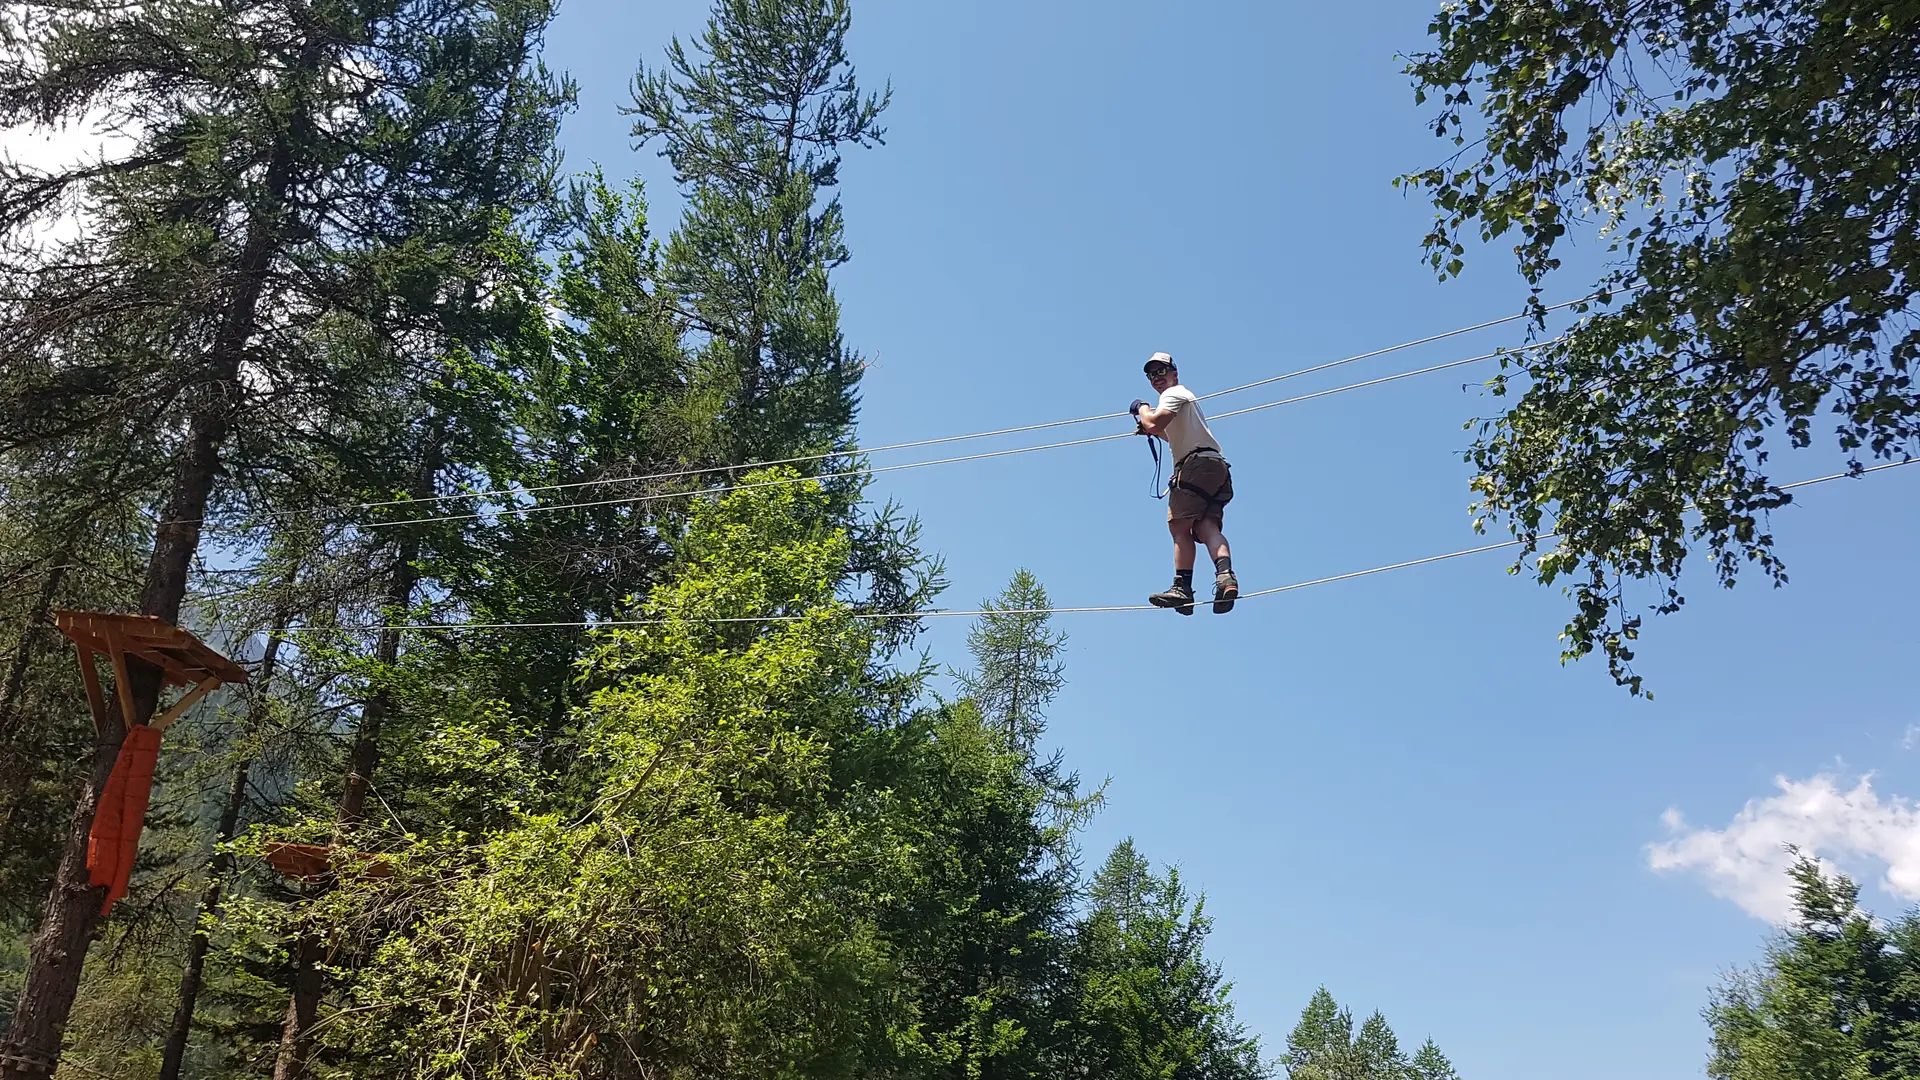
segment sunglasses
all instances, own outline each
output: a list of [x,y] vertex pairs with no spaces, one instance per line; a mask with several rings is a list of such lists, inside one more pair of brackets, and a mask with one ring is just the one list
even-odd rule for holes
[[1169,373],[1172,369],[1170,365],[1157,365],[1144,370],[1146,374],[1149,378],[1155,378]]

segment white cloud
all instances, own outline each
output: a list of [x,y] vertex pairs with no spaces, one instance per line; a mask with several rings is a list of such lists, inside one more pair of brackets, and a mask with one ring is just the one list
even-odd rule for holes
[[1916,746],[1920,746],[1920,724],[1909,723],[1906,728],[1901,744],[1902,750],[1913,750]]
[[1831,869],[1869,860],[1886,865],[1882,888],[1905,899],[1920,900],[1920,808],[1902,797],[1879,797],[1865,776],[1850,790],[1842,790],[1833,776],[1822,774],[1803,781],[1775,778],[1780,794],[1748,802],[1725,829],[1689,828],[1679,811],[1669,809],[1662,818],[1673,838],[1648,845],[1649,863],[1657,871],[1693,871],[1702,875],[1713,894],[1729,899],[1757,917],[1779,925],[1793,918],[1792,883],[1785,873],[1792,861],[1790,845]]

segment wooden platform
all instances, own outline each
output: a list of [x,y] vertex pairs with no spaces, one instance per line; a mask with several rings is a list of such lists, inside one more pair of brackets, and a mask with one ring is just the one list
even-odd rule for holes
[[[322,881],[329,872],[334,851],[332,847],[280,841],[269,841],[264,846],[265,860],[271,868],[286,877],[307,882]],[[348,856],[362,864],[363,871],[368,877],[383,878],[391,875],[391,868],[384,859],[365,853],[354,852]]]
[[106,655],[112,664],[123,717],[132,719],[134,711],[126,659],[135,658],[162,672],[163,686],[189,686],[189,692],[164,713],[149,722],[163,730],[197,700],[224,684],[245,684],[249,677],[242,667],[207,646],[192,634],[154,616],[69,610],[55,611],[57,628],[76,644],[83,679],[97,724],[105,724],[105,706],[94,661],[95,655]]
[[62,633],[92,651],[111,656],[116,648],[128,655],[137,657],[163,671],[168,685],[195,685],[211,677],[225,684],[247,683],[249,675],[243,668],[210,648],[193,635],[154,616],[66,610],[55,611],[56,623]]

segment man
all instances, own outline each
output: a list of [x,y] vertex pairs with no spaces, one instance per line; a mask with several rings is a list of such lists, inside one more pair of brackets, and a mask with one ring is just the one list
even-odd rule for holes
[[1167,441],[1174,464],[1167,497],[1169,529],[1174,543],[1175,581],[1169,589],[1149,596],[1150,603],[1192,615],[1195,601],[1192,583],[1196,539],[1207,547],[1216,569],[1213,610],[1220,615],[1232,610],[1239,592],[1222,526],[1224,509],[1233,496],[1230,468],[1204,418],[1194,394],[1180,383],[1178,370],[1167,353],[1154,353],[1142,369],[1159,397],[1157,407],[1136,399],[1131,408],[1141,432]]

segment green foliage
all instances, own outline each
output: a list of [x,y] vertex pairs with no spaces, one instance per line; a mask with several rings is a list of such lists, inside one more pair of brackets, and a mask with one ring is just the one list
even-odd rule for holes
[[1920,1077],[1920,913],[1911,912],[1890,924],[1882,924],[1858,908],[1858,888],[1846,878],[1826,878],[1816,863],[1802,857],[1791,870],[1795,882],[1796,920],[1773,945],[1760,969],[1727,978],[1705,1014],[1714,1038],[1708,1074],[1718,1080],[1859,1080]]
[[[1920,272],[1920,222],[1907,195],[1919,185],[1920,13],[1911,3],[1801,0],[1573,4],[1466,0],[1446,5],[1431,25],[1437,47],[1410,60],[1419,100],[1439,100],[1433,131],[1462,148],[1442,165],[1403,179],[1431,193],[1439,218],[1424,247],[1442,278],[1460,273],[1468,239],[1514,239],[1519,269],[1538,287],[1557,268],[1570,231],[1594,230],[1615,259],[1595,285],[1601,308],[1565,334],[1508,360],[1492,391],[1519,395],[1503,414],[1480,424],[1472,453],[1482,516],[1504,520],[1521,538],[1560,537],[1535,570],[1544,584],[1567,579],[1577,609],[1565,632],[1567,659],[1602,650],[1616,679],[1640,693],[1631,665],[1640,624],[1626,582],[1651,581],[1662,614],[1684,603],[1677,582],[1690,549],[1703,545],[1723,586],[1751,563],[1777,584],[1787,579],[1766,523],[1769,512],[1790,502],[1767,473],[1771,452],[1828,439],[1852,461],[1902,458],[1920,444],[1920,403],[1912,379],[1920,338],[1912,307]],[[1824,412],[1834,425],[1825,436],[1815,430]]]
[[[439,405],[448,419],[448,461],[432,480],[447,495],[463,487],[507,494],[444,501],[429,509],[400,505],[391,511],[396,519],[451,518],[419,528],[426,556],[419,565],[435,608],[424,621],[561,624],[533,631],[472,632],[453,644],[410,640],[408,651],[441,654],[413,662],[456,667],[506,704],[543,739],[562,739],[570,710],[581,702],[573,668],[588,646],[578,623],[614,612],[655,585],[669,563],[685,507],[664,495],[701,485],[700,476],[626,483],[621,478],[671,472],[712,460],[717,437],[710,429],[721,403],[695,380],[679,340],[678,316],[659,299],[656,258],[641,190],[618,191],[597,174],[575,184],[553,215],[562,225],[552,266],[522,253],[495,304],[520,315],[446,379]],[[530,510],[497,516],[487,510]]]
[[1051,603],[1045,589],[1030,572],[1022,568],[998,596],[982,602],[982,609],[1003,612],[982,618],[969,630],[968,645],[976,660],[976,670],[959,675],[961,685],[990,721],[1002,727],[1009,738],[1030,751],[1044,726],[1044,711],[1064,684],[1064,663],[1060,658],[1066,635],[1049,629]]
[[1400,1049],[1398,1040],[1382,1014],[1375,1012],[1355,1031],[1351,1011],[1341,1007],[1323,986],[1314,994],[1288,1039],[1286,1054],[1281,1058],[1289,1080],[1460,1080],[1452,1065],[1429,1038],[1411,1059]]
[[1065,1075],[1112,1077],[1118,1080],[1249,1080],[1270,1075],[1258,1055],[1258,1044],[1235,1019],[1218,965],[1204,958],[1204,943],[1212,924],[1204,914],[1204,899],[1190,899],[1175,870],[1158,877],[1129,840],[1115,848],[1092,882],[1088,911],[1076,934],[1069,965],[1071,984],[1070,1012],[1062,1024],[1067,1036]]
[[1432,1040],[1428,1038],[1415,1054],[1410,1064],[1412,1077],[1416,1080],[1460,1080],[1450,1061],[1443,1055]]
[[[8,241],[0,267],[11,297],[0,345],[0,448],[25,448],[102,430],[159,443],[163,462],[179,436],[179,417],[217,407],[240,451],[231,457],[239,477],[311,476],[337,435],[385,414],[407,376],[397,337],[447,329],[448,301],[474,289],[494,265],[490,245],[504,223],[544,196],[554,128],[571,91],[529,64],[550,9],[536,0],[400,5],[263,0],[242,4],[172,0],[136,11],[111,4],[24,4],[8,11],[8,62],[0,70],[0,123],[90,123],[131,135],[131,143],[104,161],[50,171],[10,162],[0,169],[0,227]],[[80,214],[88,223],[73,236],[34,243],[33,231]],[[243,481],[224,486],[222,500],[243,500],[259,492]],[[249,378],[237,378],[242,343]]]
[[[51,125],[99,112],[134,136],[104,160],[60,173],[0,163],[0,278],[19,302],[0,315],[0,999],[7,1018],[72,785],[93,744],[66,650],[45,624],[52,606],[132,609],[184,461],[212,488],[207,508],[167,523],[191,556],[182,619],[257,675],[171,729],[135,886],[93,945],[66,1032],[69,1067],[126,1077],[158,1072],[178,1001],[185,1076],[594,1077],[1242,1077],[1262,1075],[1254,1043],[1234,1023],[1200,904],[1130,851],[1086,892],[1073,839],[1099,799],[1036,747],[1064,675],[1044,587],[1021,571],[974,634],[957,701],[929,698],[933,659],[910,650],[943,573],[900,508],[860,506],[861,483],[778,468],[714,495],[716,464],[826,452],[851,458],[860,361],[841,339],[829,272],[847,258],[835,187],[842,148],[878,144],[885,96],[862,93],[850,73],[845,0],[721,0],[700,42],[635,81],[635,134],[671,159],[688,196],[686,217],[663,244],[654,238],[643,193],[593,174],[558,190],[550,140],[572,90],[538,63],[545,0],[165,2],[157,5],[25,4],[0,13],[0,119]],[[268,866],[283,841],[333,847],[324,874],[287,879]],[[198,942],[210,945],[196,998],[179,988]],[[396,623],[468,623],[457,632],[344,629]],[[291,989],[317,1022],[287,1024]]]
[[[30,919],[43,901],[69,818],[69,778],[91,752],[94,736],[89,709],[77,678],[72,644],[53,627],[52,611],[63,608],[111,610],[129,607],[145,553],[146,527],[139,502],[140,484],[127,476],[132,467],[115,456],[128,450],[86,442],[63,454],[20,453],[0,466],[0,615],[0,921]],[[132,491],[115,487],[129,481]]]
[[[975,634],[969,640],[976,668],[958,675],[969,696],[918,716],[888,753],[915,855],[915,886],[887,924],[899,944],[901,973],[916,992],[915,1024],[902,1044],[914,1074],[938,1078],[1048,1076],[1061,1052],[1055,1024],[1063,1004],[1065,951],[1072,935],[1074,874],[1071,834],[1094,801],[1079,795],[1075,778],[1063,774],[1057,760],[1036,762],[1033,744],[1043,725],[1037,709],[1026,712],[1023,726],[1010,729],[996,706],[991,714],[975,691],[1005,680],[1029,684],[1043,677],[1059,680],[1059,666],[1030,648],[1030,637],[1053,641],[1045,614],[1022,618],[1024,634]],[[1024,571],[1007,590],[1044,591]]]
[[1030,758],[1012,747],[968,700],[924,714],[902,730],[888,751],[902,830],[914,855],[912,884],[883,922],[897,944],[900,979],[913,993],[913,1012],[898,1041],[903,1070],[931,1077],[1025,1076],[1038,1074],[1047,1047],[1048,1018],[1069,912],[1071,881],[1066,870],[1051,858],[1066,837],[1043,813],[1048,793],[1029,775]]
[[[132,609],[191,624],[211,589],[191,579],[207,524],[232,525],[250,509],[281,510],[368,485],[383,497],[441,449],[427,434],[442,382],[497,309],[478,299],[502,272],[504,237],[549,192],[554,129],[571,93],[533,60],[550,8],[539,0],[314,4],[293,0],[233,4],[172,0],[135,9],[104,3],[13,4],[0,19],[0,121],[49,128],[84,123],[125,136],[92,159],[45,168],[10,160],[0,167],[0,276],[11,299],[0,322],[0,477],[64,514],[91,501],[111,522],[121,502],[147,515],[121,542],[137,568],[99,608]],[[68,1015],[94,915],[70,872],[46,910],[44,935],[10,1032],[34,1053],[53,1052],[61,1032],[92,1045],[144,1028],[125,1018],[137,1013],[164,1027],[165,999],[110,976],[129,952],[143,979],[160,979],[196,908],[181,879],[195,874],[207,832],[196,802],[171,822],[157,806],[146,882],[92,953],[88,985],[113,988]],[[81,792],[75,772],[103,778],[106,755],[62,761],[56,739],[25,747],[50,780],[37,793],[55,806]],[[43,551],[89,554],[93,539],[52,528]],[[262,544],[238,539],[221,554],[257,555]],[[202,630],[243,640],[253,625]],[[46,604],[25,625],[40,634]]]
[[[792,485],[739,491],[695,509],[678,570],[639,610],[661,624],[606,632],[582,672],[597,688],[578,723],[597,795],[581,812],[515,813],[505,827],[477,836],[441,825],[388,852],[392,876],[364,878],[318,902],[316,912],[343,947],[365,952],[348,1005],[327,1037],[342,1060],[361,1059],[363,1074],[524,1076],[619,1075],[843,1075],[873,1039],[867,1030],[884,963],[872,915],[906,858],[889,831],[884,798],[841,785],[833,766],[873,732],[872,636],[833,595],[849,555],[845,533],[818,524],[827,502],[816,488]],[[443,760],[442,773],[467,785],[489,771],[499,786],[525,786],[528,768],[495,740],[480,747],[471,733]],[[713,623],[713,618],[792,617],[780,623]]]
[[1353,1024],[1350,1012],[1340,1007],[1330,993],[1323,986],[1315,993],[1288,1039],[1288,1050],[1283,1060],[1291,1080],[1330,1080],[1343,1074],[1352,1055]]
[[665,271],[679,302],[707,341],[700,358],[713,377],[731,380],[728,422],[734,460],[765,460],[795,447],[844,448],[862,365],[842,340],[827,272],[847,260],[840,201],[819,199],[838,182],[841,145],[876,146],[884,133],[877,120],[889,97],[861,92],[844,48],[851,17],[847,0],[721,0],[691,52],[676,39],[661,70],[638,72],[633,85],[633,136],[642,144],[657,142],[687,189],[689,209],[666,248]]
[[[653,623],[602,632],[580,672],[591,692],[569,727],[580,748],[556,773],[504,707],[452,696],[436,707],[428,671],[386,683],[420,734],[387,764],[395,821],[358,829],[356,843],[381,852],[384,877],[338,859],[342,887],[308,902],[346,989],[323,1021],[322,1059],[359,1076],[562,1075],[1029,1077],[1082,1074],[1220,1078],[1263,1076],[1254,1042],[1234,1022],[1218,969],[1201,954],[1209,923],[1174,876],[1162,880],[1129,847],[1094,884],[1089,912],[1076,919],[1072,832],[1093,802],[968,698],[908,713],[920,673],[884,670],[882,637],[838,596],[853,557],[828,495],[809,483],[741,488],[695,507],[671,572],[633,614]],[[268,928],[267,909],[252,901],[229,909],[230,924]],[[975,658],[982,668],[1007,662],[987,640]]]

